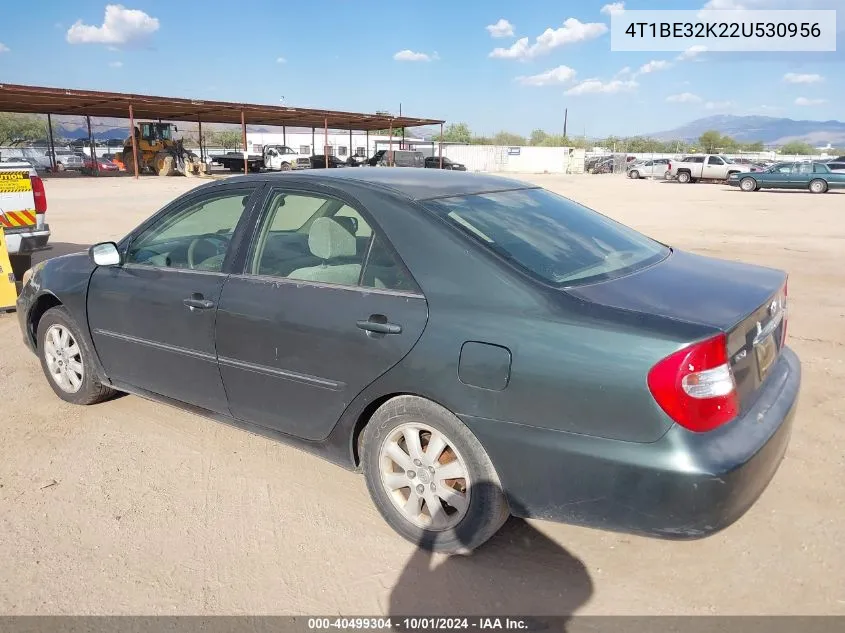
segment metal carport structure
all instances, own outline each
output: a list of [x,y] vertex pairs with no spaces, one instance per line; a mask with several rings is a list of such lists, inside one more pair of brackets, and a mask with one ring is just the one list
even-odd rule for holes
[[8,84],[0,84],[0,112],[47,114],[50,131],[51,152],[53,151],[51,115],[87,116],[90,136],[90,116],[129,119],[135,157],[135,177],[138,177],[137,149],[135,145],[134,124],[135,118],[198,123],[201,131],[202,122],[241,125],[243,139],[245,172],[247,168],[246,152],[247,148],[246,125],[290,126],[318,128],[323,127],[327,140],[329,128],[349,130],[368,131],[434,125],[440,125],[442,138],[443,120],[398,116],[382,113],[370,114],[318,109],[182,98]]

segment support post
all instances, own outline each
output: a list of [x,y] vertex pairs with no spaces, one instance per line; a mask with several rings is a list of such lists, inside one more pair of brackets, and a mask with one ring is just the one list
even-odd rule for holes
[[324,151],[325,167],[328,168],[330,167],[329,157],[329,153],[328,148],[329,148],[328,139],[328,129],[327,116],[324,119]]
[[50,157],[51,171],[54,172],[56,171],[56,161],[54,140],[52,123],[51,114],[47,113],[48,129],[48,133],[49,145]]
[[245,117],[244,112],[245,111],[241,110],[242,139],[243,144],[244,158],[244,174],[248,173],[247,146],[247,139]]
[[440,126],[439,150],[439,168],[442,169],[443,167],[443,133],[444,129],[443,127],[443,123],[441,123]]
[[86,115],[86,119],[88,132],[89,149],[91,153],[91,160],[97,175],[99,175],[99,164],[96,155],[96,149],[93,137],[91,125],[90,115]]
[[130,126],[130,131],[132,144],[134,173],[135,180],[139,178],[139,166],[137,144],[135,133],[134,116],[133,108],[130,102],[129,108]]
[[389,140],[388,163],[389,166],[394,166],[393,155],[393,123],[392,118],[389,125]]
[[198,114],[198,125],[199,145],[201,162],[205,163],[204,145],[202,131],[202,123],[201,118]]
[[352,130],[350,127],[349,132],[349,141],[348,154],[347,153],[349,163],[351,166],[354,162],[353,158],[353,139]]
[[[405,149],[405,130],[403,125],[402,127],[402,131],[401,138],[400,149]],[[401,119],[402,113],[402,105],[400,102],[399,107],[399,115]]]
[[286,126],[283,126],[283,145],[287,146],[286,145]]
[[365,154],[365,158],[368,160],[370,158],[369,153],[369,130],[367,130],[366,133],[365,143],[366,145]]
[[316,127],[312,126],[312,136],[311,151],[311,155],[314,156],[315,154],[315,128]]

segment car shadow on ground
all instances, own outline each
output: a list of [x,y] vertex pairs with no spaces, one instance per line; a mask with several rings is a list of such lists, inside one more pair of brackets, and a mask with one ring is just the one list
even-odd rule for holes
[[[435,557],[422,542],[406,564],[390,596],[389,613],[393,620],[409,615],[430,616],[523,616],[534,618],[535,627],[544,628],[543,617],[565,617],[555,622],[555,629],[562,630],[570,615],[587,603],[593,592],[593,583],[583,562],[524,520],[511,517],[495,536],[468,555],[452,555],[435,566]],[[457,530],[459,539],[465,543],[459,523]]]

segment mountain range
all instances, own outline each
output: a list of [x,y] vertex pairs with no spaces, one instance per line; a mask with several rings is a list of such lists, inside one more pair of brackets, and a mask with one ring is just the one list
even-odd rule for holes
[[653,133],[646,136],[661,140],[696,140],[705,131],[716,130],[739,141],[746,142],[761,141],[767,145],[777,146],[792,141],[802,141],[818,147],[828,143],[835,146],[845,144],[845,122],[833,120],[825,121],[798,120],[761,116],[749,116],[717,115],[695,120],[672,130]]

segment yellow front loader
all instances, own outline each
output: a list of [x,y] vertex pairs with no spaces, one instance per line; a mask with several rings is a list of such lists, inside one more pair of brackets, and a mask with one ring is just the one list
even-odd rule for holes
[[[192,175],[199,173],[200,167],[199,157],[185,148],[181,140],[174,140],[172,134],[178,128],[168,123],[141,122],[136,126],[134,131],[137,148],[139,173],[146,173],[150,172],[160,176],[183,175]],[[134,158],[131,136],[125,141],[123,153],[115,157],[125,165],[126,171],[130,173],[134,172]]]

